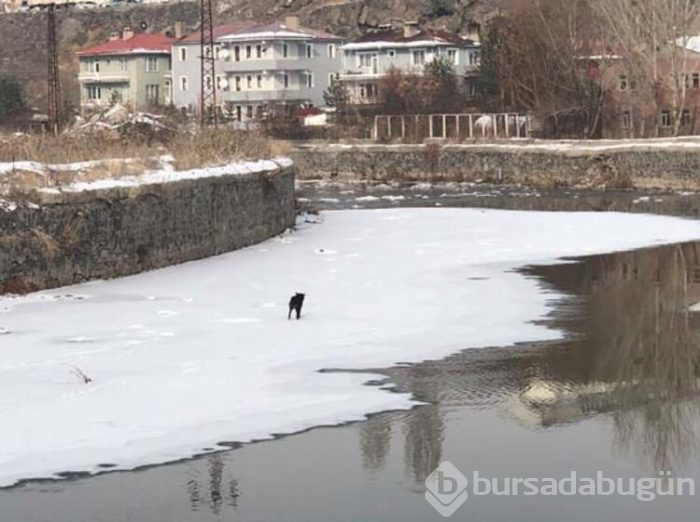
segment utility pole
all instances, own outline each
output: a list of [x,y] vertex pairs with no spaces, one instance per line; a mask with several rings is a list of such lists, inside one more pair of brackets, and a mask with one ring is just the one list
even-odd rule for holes
[[215,64],[213,30],[213,19],[212,0],[200,0],[200,68],[201,74],[200,97],[200,124],[202,129],[211,123],[216,129],[218,121],[218,115],[216,99],[216,85]]
[[55,134],[60,131],[61,115],[61,95],[59,71],[57,30],[55,8],[55,3],[50,3],[47,8],[47,41],[48,73],[47,77],[48,85],[48,110],[49,120]]

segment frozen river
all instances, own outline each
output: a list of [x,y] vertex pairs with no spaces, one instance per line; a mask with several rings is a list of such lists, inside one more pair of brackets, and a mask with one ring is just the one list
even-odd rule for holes
[[[219,520],[424,520],[440,518],[425,500],[423,480],[441,460],[448,459],[465,472],[478,469],[495,476],[555,476],[601,469],[615,476],[638,476],[660,465],[690,464],[674,444],[666,444],[663,463],[648,460],[661,450],[640,444],[655,435],[668,440],[694,433],[694,380],[688,379],[669,396],[664,387],[678,382],[637,350],[662,343],[674,364],[692,368],[695,326],[687,312],[695,287],[679,283],[695,277],[695,246],[658,248],[621,257],[595,255],[700,238],[696,221],[642,215],[492,211],[424,208],[328,212],[321,223],[307,223],[294,233],[236,253],[115,281],[94,283],[1,302],[0,326],[7,330],[0,355],[0,376],[6,391],[0,410],[11,427],[0,435],[0,477],[6,485],[23,479],[156,464],[280,433],[363,419],[367,413],[394,410],[345,427],[325,428],[169,465],[60,482],[33,482],[0,493],[1,519],[22,521]],[[483,498],[462,511],[484,520],[538,520],[557,516],[564,505],[559,500]],[[656,520],[646,504],[622,498],[598,505],[623,520]],[[668,289],[670,314],[652,334],[638,327],[654,317],[644,306],[659,287]],[[299,323],[286,321],[286,299],[297,289],[308,294],[305,317]],[[690,498],[651,503],[658,512],[684,514]],[[593,255],[582,263],[555,264],[557,257]],[[636,415],[668,415],[657,429]],[[94,379],[88,386],[75,377],[76,367]],[[680,337],[676,317],[686,317],[684,337]],[[564,520],[590,520],[581,503],[581,514]]]

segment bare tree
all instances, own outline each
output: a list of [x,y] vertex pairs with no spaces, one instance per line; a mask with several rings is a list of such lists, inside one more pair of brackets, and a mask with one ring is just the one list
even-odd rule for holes
[[700,4],[695,0],[589,0],[592,8],[601,21],[604,39],[617,55],[621,64],[618,77],[620,90],[629,91],[627,95],[631,103],[640,108],[642,117],[640,133],[643,137],[647,132],[644,126],[653,125],[653,134],[658,135],[660,108],[668,107],[670,119],[674,135],[679,135],[683,121],[683,113],[687,108],[689,77],[689,59],[693,53],[688,48],[691,35],[697,28],[700,17]]
[[598,133],[603,97],[598,74],[592,74],[585,57],[590,54],[588,42],[595,37],[595,24],[587,0],[573,0],[565,2],[558,0],[504,0],[499,18],[494,20],[490,29],[483,54],[482,67],[486,74],[490,92],[498,96],[499,111],[513,110],[534,112],[550,129],[549,134],[593,137]]

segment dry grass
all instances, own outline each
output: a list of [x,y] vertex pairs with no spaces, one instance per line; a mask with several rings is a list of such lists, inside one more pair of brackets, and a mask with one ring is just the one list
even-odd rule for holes
[[176,169],[183,170],[213,165],[221,165],[233,160],[268,158],[275,155],[272,151],[271,143],[267,138],[257,133],[235,131],[225,129],[221,130],[206,130],[193,135],[179,135],[174,138],[166,151],[174,156]]
[[[290,147],[287,142],[270,140],[261,134],[222,129],[192,133],[184,131],[165,135],[120,136],[111,132],[104,132],[89,134],[64,134],[58,137],[50,135],[0,135],[0,162],[14,162],[33,161],[45,165],[43,174],[19,167],[8,175],[0,176],[0,194],[22,193],[35,188],[54,187],[76,182],[86,182],[137,176],[160,167],[160,157],[166,155],[173,156],[176,170],[184,170],[219,165],[242,160],[254,160],[289,155]],[[88,161],[92,163],[73,170],[64,170],[50,166]]]

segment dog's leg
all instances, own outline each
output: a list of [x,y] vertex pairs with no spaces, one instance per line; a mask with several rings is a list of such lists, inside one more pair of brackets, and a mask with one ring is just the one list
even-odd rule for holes
[[288,320],[292,319],[291,318],[293,308],[291,306],[289,307]]
[[297,307],[296,310],[296,316],[297,320],[299,320],[301,315],[301,307]]

